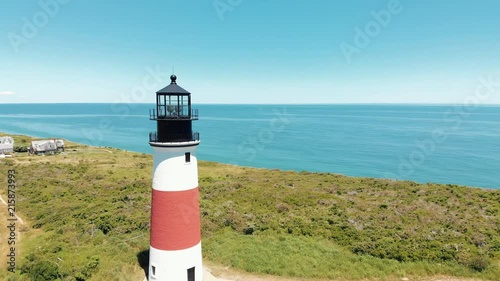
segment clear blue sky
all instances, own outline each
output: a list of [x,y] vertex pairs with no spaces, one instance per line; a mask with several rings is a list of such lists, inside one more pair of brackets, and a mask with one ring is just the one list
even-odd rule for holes
[[[182,0],[175,1],[81,0],[2,0],[0,4],[0,102],[154,102],[154,91],[168,85],[173,65],[180,85],[192,92],[195,103],[459,103],[473,94],[482,75],[500,81],[500,0],[373,0],[369,1],[351,0]],[[495,93],[480,101],[487,104],[500,103],[500,87]],[[159,68],[158,81],[148,72],[148,68],[152,70]],[[345,57],[345,46],[357,51]]]

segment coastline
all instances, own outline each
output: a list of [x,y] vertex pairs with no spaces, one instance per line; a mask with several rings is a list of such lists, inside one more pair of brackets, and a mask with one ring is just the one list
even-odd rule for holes
[[[500,132],[487,124],[499,123],[499,116],[494,109],[482,107],[469,116],[462,116],[451,107],[401,106],[338,106],[328,105],[320,106],[298,105],[278,106],[274,105],[234,106],[199,104],[201,122],[196,123],[195,129],[202,132],[202,144],[197,152],[199,158],[217,162],[272,169],[277,168],[284,170],[337,173],[357,177],[392,178],[422,183],[431,182],[445,184],[453,184],[483,188],[500,188],[500,180],[492,173],[500,168],[499,156],[495,144]],[[47,132],[78,142],[98,146],[118,147],[126,150],[152,154],[146,135],[155,129],[146,114],[150,106],[146,104],[130,104],[120,105],[120,112],[111,104],[85,105],[54,105],[40,106],[32,105],[0,106],[0,127],[23,134],[46,136]],[[445,143],[429,143],[433,130],[444,130],[448,136]],[[282,121],[284,126],[271,126],[272,120]],[[43,128],[52,128],[49,132]]]
[[[401,280],[402,274],[411,279],[433,279],[435,275],[492,280],[500,273],[497,267],[500,255],[494,246],[498,231],[495,227],[500,208],[500,191],[450,185],[420,184],[412,182],[350,177],[335,174],[286,171],[246,167],[199,161],[199,179],[201,200],[204,258],[213,264],[259,275],[273,275],[307,280],[318,279],[341,279],[345,280],[374,279]],[[68,141],[66,154],[42,156],[23,156],[0,160],[0,172],[10,166],[19,173],[19,212],[29,227],[23,234],[23,240],[20,246],[24,257],[29,253],[36,256],[37,260],[50,262],[59,257],[68,264],[59,269],[67,275],[71,268],[81,268],[98,256],[101,265],[92,272],[99,281],[113,268],[122,268],[124,273],[138,276],[142,273],[137,262],[140,253],[148,247],[148,230],[152,155],[109,148],[98,148]],[[105,245],[109,250],[103,253],[98,245]],[[316,266],[315,276],[311,275],[310,266]],[[77,257],[70,258],[76,250],[80,253]]]
[[[265,167],[249,166],[241,165],[233,163],[225,163],[209,160],[204,160],[200,159],[200,162],[211,162],[238,167],[250,168],[268,170],[273,170],[295,172],[303,172],[321,174],[330,174],[339,175],[347,177],[358,178],[368,178],[381,180],[385,180],[405,182],[412,182],[418,184],[431,184],[444,185],[464,187],[472,188],[476,188],[490,190],[500,190],[500,186],[498,187],[487,187],[475,186],[460,184],[449,183],[435,182],[421,182],[412,180],[402,179],[395,179],[386,177],[384,178],[377,177],[359,176],[348,175],[344,174],[321,171],[296,170],[292,169],[283,169],[272,167]],[[74,144],[84,146],[99,148],[106,148],[120,150],[126,152],[142,154],[153,156],[153,153],[149,153],[137,151],[129,150],[117,147],[107,146],[95,146],[91,144],[75,142],[64,138],[64,141]],[[0,136],[9,136],[23,137],[35,140],[42,139],[54,139],[54,137],[44,137],[27,135],[4,132],[0,132]]]

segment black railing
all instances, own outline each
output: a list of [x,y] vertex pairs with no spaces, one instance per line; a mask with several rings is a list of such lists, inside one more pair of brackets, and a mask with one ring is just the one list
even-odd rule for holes
[[170,120],[168,119],[177,120],[187,119],[194,120],[199,120],[198,109],[193,109],[191,110],[191,114],[187,115],[182,113],[182,112],[177,111],[163,112],[158,113],[157,114],[156,109],[150,109],[149,114],[150,116],[150,120],[158,120],[165,119]]
[[149,135],[149,141],[152,142],[178,142],[195,141],[199,141],[200,137],[199,132],[194,132],[191,136],[191,138],[187,137],[186,138],[186,134],[168,134],[164,136],[163,137],[167,140],[159,141],[159,140],[157,132],[151,132]]

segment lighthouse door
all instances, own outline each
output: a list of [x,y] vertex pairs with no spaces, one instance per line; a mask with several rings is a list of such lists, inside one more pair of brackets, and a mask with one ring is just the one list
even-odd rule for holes
[[187,275],[188,275],[187,281],[195,281],[195,267],[191,267],[193,268],[189,268],[187,271]]
[[194,281],[194,267],[190,267],[192,268],[188,269],[188,281]]

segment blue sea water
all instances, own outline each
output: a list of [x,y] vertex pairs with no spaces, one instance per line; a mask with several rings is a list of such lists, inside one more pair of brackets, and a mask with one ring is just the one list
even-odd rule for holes
[[[201,142],[197,153],[200,159],[247,166],[288,170],[328,172],[354,176],[401,179],[423,182],[447,183],[500,189],[500,106],[488,106],[442,105],[438,106],[418,105],[196,105],[200,112],[200,120],[194,122],[194,129],[200,132]],[[0,131],[13,134],[22,134],[43,137],[63,138],[92,145],[115,147],[138,152],[152,153],[148,140],[148,133],[155,130],[155,122],[149,120],[148,111],[154,104],[0,104]]]

